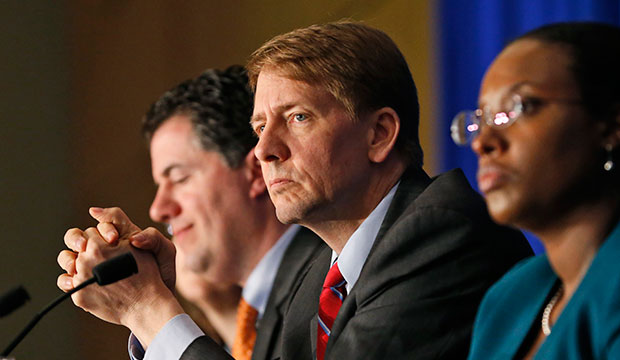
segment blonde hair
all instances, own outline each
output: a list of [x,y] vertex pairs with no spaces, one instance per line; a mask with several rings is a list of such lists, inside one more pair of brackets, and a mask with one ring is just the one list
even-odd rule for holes
[[353,119],[357,119],[359,114],[387,107],[394,109],[400,118],[401,130],[397,138],[396,147],[408,163],[413,162],[421,166],[424,159],[418,136],[419,108],[416,87],[404,57],[396,45],[388,35],[381,31],[358,22],[345,21],[310,26],[279,35],[268,41],[252,54],[246,66],[251,88],[255,90],[259,73],[265,68],[292,79],[323,87],[342,104]]

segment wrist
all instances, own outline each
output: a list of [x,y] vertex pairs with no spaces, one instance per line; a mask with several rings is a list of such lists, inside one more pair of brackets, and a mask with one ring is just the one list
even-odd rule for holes
[[148,299],[142,299],[141,301],[134,303],[132,311],[128,312],[126,317],[122,320],[122,324],[130,329],[139,340],[143,347],[146,349],[157,334],[171,319],[180,314],[185,312],[174,296],[167,288],[166,292],[155,294]]

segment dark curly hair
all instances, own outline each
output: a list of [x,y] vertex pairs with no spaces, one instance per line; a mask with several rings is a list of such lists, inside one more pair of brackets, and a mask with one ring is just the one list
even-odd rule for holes
[[149,143],[153,135],[160,125],[174,115],[186,115],[191,119],[195,134],[204,150],[215,151],[221,154],[228,166],[232,168],[237,168],[248,153],[257,144],[257,139],[253,134],[249,121],[252,113],[253,105],[253,96],[248,84],[248,79],[244,68],[235,64],[224,70],[210,69],[193,79],[187,80],[163,94],[149,109],[142,121],[142,134]]

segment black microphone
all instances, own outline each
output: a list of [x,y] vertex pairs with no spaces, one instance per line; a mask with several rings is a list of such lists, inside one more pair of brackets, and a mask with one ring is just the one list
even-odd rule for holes
[[10,290],[4,294],[0,298],[0,318],[5,316],[11,313],[26,303],[30,298],[26,290],[20,285]]
[[53,301],[40,312],[39,312],[2,353],[1,356],[8,356],[13,349],[17,346],[39,321],[43,316],[60,303],[74,293],[91,284],[96,282],[101,286],[113,283],[128,277],[138,272],[137,264],[132,254],[128,252],[103,262],[92,268],[93,276],[68,292],[61,295]]
[[110,259],[99,264],[92,269],[93,275],[98,285],[102,286],[110,284],[128,277],[138,272],[137,264],[133,256],[130,252],[128,252]]

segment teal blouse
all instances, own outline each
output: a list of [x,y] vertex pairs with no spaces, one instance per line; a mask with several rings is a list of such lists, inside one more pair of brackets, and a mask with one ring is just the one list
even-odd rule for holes
[[[600,248],[580,284],[553,327],[551,333],[538,350],[535,359],[620,359],[620,221]],[[543,254],[520,262],[488,291],[479,308],[474,327],[469,359],[513,359],[533,326],[540,326],[542,310],[555,290],[558,278],[551,268],[546,255]]]

